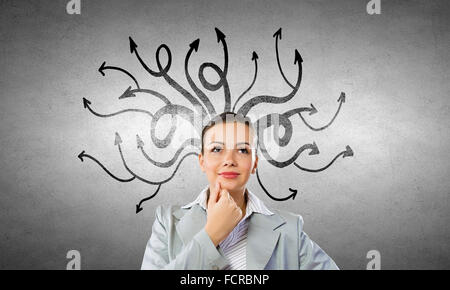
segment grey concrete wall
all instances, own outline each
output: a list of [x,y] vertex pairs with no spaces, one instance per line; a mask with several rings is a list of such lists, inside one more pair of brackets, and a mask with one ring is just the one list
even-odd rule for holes
[[[0,5],[0,80],[1,94],[0,117],[0,269],[66,269],[66,252],[72,249],[80,251],[82,269],[139,269],[154,218],[154,208],[160,204],[183,204],[192,200],[207,183],[194,156],[188,157],[181,165],[175,177],[162,186],[158,195],[143,205],[144,210],[136,215],[135,204],[156,190],[156,186],[134,180],[126,183],[115,181],[97,164],[86,157],[82,163],[76,156],[83,150],[98,159],[117,176],[129,178],[114,142],[114,132],[120,132],[124,154],[134,170],[149,179],[160,180],[168,177],[173,169],[159,169],[147,162],[136,147],[136,133],[142,137],[149,151],[162,160],[174,154],[150,149],[150,118],[142,114],[122,114],[112,118],[98,118],[83,107],[82,98],[89,98],[92,109],[105,114],[128,108],[141,108],[154,112],[163,104],[146,96],[121,100],[117,97],[134,82],[125,75],[109,69],[103,77],[97,70],[103,62],[125,68],[138,78],[142,87],[155,89],[183,105],[190,105],[163,80],[147,74],[129,50],[129,35],[138,43],[141,54],[150,67],[156,68],[155,51],[162,42],[170,47],[173,59],[170,74],[183,86],[188,87],[183,70],[184,58],[192,41],[201,38],[199,50],[192,58],[192,70],[197,82],[196,67],[209,60],[222,66],[223,50],[217,42],[214,27],[226,34],[230,57],[229,80],[233,99],[247,87],[253,76],[252,50],[259,54],[259,76],[250,96],[261,94],[283,95],[291,91],[279,73],[276,63],[273,34],[280,26],[284,29],[279,51],[287,79],[295,83],[294,49],[298,49],[304,59],[302,87],[294,99],[285,104],[254,107],[257,112],[281,112],[313,103],[319,113],[305,117],[311,125],[319,127],[329,122],[338,107],[337,99],[342,90],[348,96],[334,122],[325,130],[316,132],[307,128],[300,118],[292,118],[294,132],[292,141],[280,154],[280,159],[289,158],[301,145],[315,141],[321,152],[317,155],[302,154],[296,162],[305,167],[319,168],[327,164],[349,144],[355,153],[353,157],[339,158],[326,170],[316,173],[303,171],[293,166],[278,168],[260,161],[260,174],[267,189],[276,196],[284,196],[290,187],[300,190],[295,200],[275,202],[262,191],[253,175],[248,185],[269,207],[299,213],[304,217],[306,232],[344,269],[366,269],[368,250],[377,249],[381,254],[381,268],[386,269],[442,269],[450,267],[449,228],[450,158],[449,5],[448,1],[382,1],[382,15],[367,15],[365,1],[81,1],[81,15],[67,15],[65,1],[2,1]],[[219,109],[223,106],[223,94],[221,90],[211,95]]]

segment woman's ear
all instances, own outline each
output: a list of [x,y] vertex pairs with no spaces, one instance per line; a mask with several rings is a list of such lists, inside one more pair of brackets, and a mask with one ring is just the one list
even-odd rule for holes
[[205,172],[204,165],[204,158],[202,153],[199,153],[198,158],[199,156],[199,164],[202,171],[203,172]]
[[255,155],[255,160],[253,168],[251,172],[253,175],[255,172],[257,167],[258,159],[258,155]]

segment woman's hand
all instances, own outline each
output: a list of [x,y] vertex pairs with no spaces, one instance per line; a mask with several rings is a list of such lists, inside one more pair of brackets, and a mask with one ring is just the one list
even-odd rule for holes
[[216,181],[216,185],[214,189],[210,194],[207,206],[207,222],[205,226],[205,229],[212,241],[216,247],[222,241],[223,241],[234,228],[242,218],[242,211],[226,189],[222,189],[219,181]]

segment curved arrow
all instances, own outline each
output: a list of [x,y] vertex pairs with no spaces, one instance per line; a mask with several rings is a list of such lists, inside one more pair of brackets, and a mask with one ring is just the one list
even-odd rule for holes
[[235,110],[236,105],[239,101],[253,86],[256,80],[257,76],[258,66],[257,62],[258,56],[255,51],[253,51],[252,56],[252,60],[254,61],[255,65],[255,71],[252,83],[250,85],[238,98],[235,102],[233,106],[232,112],[236,111]]
[[[285,167],[289,165],[295,161],[302,152],[309,149],[311,150],[309,154],[310,155],[315,155],[319,154],[319,151],[317,146],[315,142],[311,143],[313,144],[305,144],[298,148],[296,152],[292,157],[285,161],[278,161],[273,159],[267,151],[264,145],[261,145],[261,151],[266,160],[270,163],[276,167],[281,168]],[[262,141],[260,144],[264,144]]]
[[141,200],[137,205],[136,203],[136,214],[137,214],[141,211],[144,209],[140,206],[144,203],[144,202],[151,199],[156,196],[156,194],[159,192],[161,185],[160,183],[156,191],[150,196]]
[[282,38],[282,28],[278,28],[280,29],[276,31],[273,36],[275,38],[275,42],[276,56],[278,67],[283,78],[288,85],[292,88],[294,88],[294,86],[289,82],[284,74],[280,63],[278,45],[278,40]]
[[197,152],[191,152],[184,155],[181,159],[170,177],[164,180],[160,181],[150,181],[143,178],[134,173],[127,165],[122,152],[121,145],[122,141],[119,134],[116,131],[115,145],[117,145],[124,166],[129,173],[134,176],[139,180],[146,183],[156,185],[165,183],[171,180],[177,171],[183,160],[190,155],[194,155],[197,156]]
[[132,97],[135,97],[135,93],[144,93],[152,95],[160,99],[165,103],[167,104],[171,104],[167,97],[160,93],[156,91],[148,89],[131,89],[131,87],[130,87],[118,98],[121,99]]
[[282,198],[277,198],[271,195],[265,188],[262,184],[259,176],[258,169],[257,167],[256,172],[258,182],[265,193],[272,199],[278,201],[282,201],[287,200],[291,198],[294,200],[297,194],[297,190],[289,188],[290,191],[293,192],[292,194],[286,197]]
[[261,103],[284,103],[288,101],[293,97],[294,97],[298,90],[300,86],[302,77],[302,64],[303,60],[298,50],[295,50],[295,57],[294,64],[298,64],[298,75],[297,82],[295,86],[291,92],[287,95],[283,97],[279,97],[266,95],[257,96],[252,98],[242,105],[238,111],[242,115],[246,116],[249,110],[253,107]]
[[293,109],[288,111],[282,114],[288,118],[295,114],[299,114],[301,117],[301,113],[307,111],[309,111],[309,115],[312,115],[318,112],[316,108],[315,108],[313,104],[310,104],[311,107],[302,107]]
[[155,77],[159,77],[165,74],[170,68],[172,59],[170,51],[166,45],[161,45],[157,50],[156,54],[157,58],[159,56],[159,52],[162,47],[163,46],[167,47],[168,58],[168,62],[165,68],[164,69],[157,72],[149,68],[141,58],[137,49],[137,45],[131,37],[129,37],[130,51],[131,54],[135,54],[138,60],[145,70]]
[[227,75],[228,69],[228,50],[225,38],[226,37],[216,26],[215,30],[217,37],[217,42],[222,42],[224,53],[224,67],[223,71],[225,76]]
[[148,111],[140,109],[127,109],[121,110],[117,112],[109,114],[101,114],[96,112],[90,108],[90,106],[91,102],[85,98],[83,98],[83,102],[84,108],[88,108],[89,111],[93,114],[99,117],[111,117],[120,114],[128,112],[135,112],[144,113],[151,116],[153,119],[153,114]]
[[119,67],[111,66],[106,66],[106,61],[104,61],[98,70],[104,77],[105,75],[104,70],[108,70],[106,69],[112,70],[116,70],[124,73],[130,77],[135,83],[138,89],[140,88],[139,84],[136,79],[131,73],[124,69]]
[[[158,72],[151,70],[142,60],[138,53],[137,49],[137,45],[130,36],[129,38],[130,44],[130,52],[135,54],[141,64],[152,76],[157,77],[164,77],[167,83],[184,96],[196,109],[201,108],[203,116],[208,115],[205,109],[195,97],[191,95],[191,94],[168,75],[168,70],[170,69],[172,58],[171,53],[169,47],[165,44],[161,44],[158,48],[156,52],[156,59],[158,68],[160,71]],[[159,55],[162,48],[166,50],[168,57],[167,65],[163,68],[162,68]]]
[[344,92],[343,91],[337,101],[339,102],[339,105],[337,110],[335,114],[331,120],[327,125],[317,128],[313,127],[307,123],[307,122],[303,117],[303,116],[299,114],[302,120],[307,127],[314,131],[319,131],[324,129],[331,125],[335,119],[339,112],[343,103],[345,102],[346,96]]
[[181,145],[172,158],[168,161],[164,162],[160,162],[156,161],[149,156],[145,151],[143,147],[145,145],[141,138],[137,135],[136,134],[137,144],[137,148],[140,149],[145,158],[152,163],[152,164],[161,168],[166,168],[172,166],[178,158],[178,157],[184,149],[185,148],[190,145],[197,146],[197,149],[200,145],[200,139],[196,138],[192,138],[188,139]]
[[[225,75],[221,69],[217,65],[213,63],[209,63],[205,62],[200,65],[198,75],[199,79],[202,84],[206,89],[211,91],[215,91],[223,87],[224,89],[225,106],[224,111],[230,111],[231,107],[231,96],[229,87],[228,82]],[[218,74],[219,78],[220,78],[218,82],[214,84],[211,83],[205,78],[204,73],[205,68],[209,68],[208,67],[212,69]]]
[[191,55],[194,49],[197,53],[200,40],[201,39],[196,40],[190,44],[190,48],[186,56],[185,61],[185,72],[186,78],[191,87],[199,98],[203,103],[206,107],[211,117],[215,116],[216,114],[214,107],[208,98],[197,86],[192,79],[189,73],[188,66],[189,60]]
[[342,155],[344,157],[342,158],[353,156],[354,154],[352,149],[347,144],[346,149],[346,150],[341,152],[333,158],[331,162],[327,165],[321,168],[317,169],[310,169],[302,167],[296,163],[294,161],[294,165],[298,168],[305,171],[312,172],[319,172],[324,170],[331,166],[338,157]]
[[100,166],[101,166],[104,171],[113,178],[121,182],[129,182],[135,179],[135,177],[134,176],[130,178],[126,179],[120,178],[111,173],[102,163],[92,156],[88,154],[86,154],[84,150],[77,156],[83,163],[83,157],[86,157],[92,160],[98,164]]

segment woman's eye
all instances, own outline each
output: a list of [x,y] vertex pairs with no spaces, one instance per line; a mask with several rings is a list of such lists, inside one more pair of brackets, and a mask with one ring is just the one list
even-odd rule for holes
[[248,150],[245,148],[240,148],[242,149],[237,149],[242,153],[248,154]]
[[218,147],[213,147],[215,148],[212,148],[211,152],[218,152],[222,149]]

